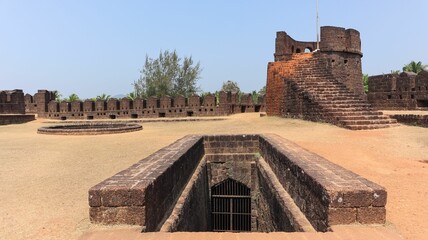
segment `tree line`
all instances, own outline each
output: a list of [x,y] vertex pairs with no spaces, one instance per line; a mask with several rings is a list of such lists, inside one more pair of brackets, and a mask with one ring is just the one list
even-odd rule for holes
[[[198,93],[203,97],[211,92],[202,92],[197,83],[201,76],[202,69],[199,62],[195,63],[192,57],[188,57],[180,58],[175,50],[171,51],[160,51],[158,58],[151,58],[146,55],[145,62],[140,72],[139,78],[131,84],[134,90],[130,93],[128,93],[126,97],[132,100],[138,98],[147,98],[153,96],[159,97],[164,96],[176,97],[180,95],[186,98]],[[240,96],[243,94],[240,89],[237,82],[230,80],[223,82],[221,91],[228,91],[236,93]],[[56,100],[72,102],[80,99],[77,94],[73,93],[67,97],[63,98],[61,94],[57,91],[53,91]],[[252,92],[254,102],[257,102],[258,96],[265,94],[265,86],[261,90]],[[90,98],[90,100],[109,100],[111,96],[103,93],[94,98]],[[218,98],[219,90],[214,93]]]
[[[160,51],[158,58],[151,58],[146,55],[145,61],[140,73],[139,78],[131,84],[134,90],[126,96],[133,101],[136,98],[147,98],[151,96],[161,97],[166,96],[175,97],[179,95],[186,97],[199,93],[202,97],[211,93],[207,92],[202,92],[197,83],[201,76],[202,69],[199,62],[195,63],[192,57],[179,57],[176,51]],[[230,80],[223,82],[220,91],[224,91],[237,93],[241,97],[243,93],[241,92],[237,82]],[[410,63],[403,66],[402,70],[408,72],[413,72],[417,73],[427,68],[427,65],[423,65],[422,62],[411,61]],[[53,91],[56,100],[72,102],[80,99],[77,94],[73,93],[64,99],[58,91]],[[257,103],[258,97],[265,94],[266,90],[266,85],[261,90],[252,92],[253,101]],[[104,93],[90,99],[94,101],[99,100],[107,100],[112,97]],[[368,93],[368,74],[363,74],[363,79],[364,91]],[[213,93],[218,97],[219,91]],[[391,71],[391,73],[397,73],[400,71]]]

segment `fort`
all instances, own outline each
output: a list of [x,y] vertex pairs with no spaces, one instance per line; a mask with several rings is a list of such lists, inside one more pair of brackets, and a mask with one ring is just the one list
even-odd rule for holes
[[[36,191],[43,196],[33,206],[44,205],[44,211],[53,208],[50,199],[56,198],[55,206],[62,204],[65,210],[59,214],[75,214],[75,219],[58,224],[62,230],[70,226],[90,232],[90,223],[95,228],[100,225],[138,225],[138,237],[160,239],[162,235],[149,235],[155,233],[192,232],[194,238],[198,232],[299,232],[303,234],[284,238],[314,236],[341,239],[338,235],[328,235],[342,226],[344,238],[371,229],[375,234],[364,239],[397,239],[395,232],[388,237],[385,233],[391,230],[381,226],[387,222],[387,199],[392,204],[388,211],[395,215],[388,220],[396,221],[397,216],[405,215],[400,223],[407,232],[414,223],[407,220],[426,213],[425,206],[419,202],[426,188],[415,188],[415,181],[407,181],[412,175],[402,165],[423,164],[424,151],[421,147],[418,128],[404,137],[407,147],[402,149],[402,139],[395,138],[404,132],[401,128],[380,130],[380,134],[356,133],[325,124],[319,124],[280,118],[260,118],[258,114],[228,117],[211,125],[201,122],[172,124],[148,123],[147,131],[140,131],[142,126],[130,122],[159,121],[153,118],[182,118],[224,116],[233,114],[266,112],[270,116],[275,116],[327,122],[346,129],[357,130],[386,128],[398,125],[396,120],[382,114],[379,110],[427,109],[428,89],[427,72],[392,74],[370,77],[368,96],[363,91],[361,64],[362,56],[360,34],[355,30],[329,26],[321,28],[321,39],[320,43],[297,41],[284,32],[276,33],[274,60],[267,65],[267,93],[256,99],[250,94],[223,92],[201,96],[153,97],[146,98],[73,101],[56,101],[53,92],[39,89],[34,95],[24,94],[22,90],[0,91],[0,118],[5,124],[21,122],[16,116],[27,116],[64,121],[59,125],[38,128],[38,123],[25,125],[27,131],[39,131],[35,142],[30,133],[17,132],[15,127],[3,128],[10,133],[1,139],[5,146],[4,151],[14,157],[7,163],[30,172],[35,167],[22,159],[30,159],[40,166],[35,173],[40,175],[47,168],[51,178],[20,192],[26,200]],[[20,177],[28,175],[10,171],[14,176],[4,192],[14,192]],[[403,115],[399,119],[423,124],[428,118],[421,117],[413,118]],[[40,224],[40,229],[49,228],[56,221],[55,216]],[[386,189],[367,178],[380,182],[394,193],[388,196]],[[94,135],[71,137],[66,142],[61,134],[72,135]],[[362,136],[367,136],[363,145],[354,139]],[[22,181],[30,182],[38,178],[31,175]],[[411,205],[418,207],[419,212],[408,211]],[[108,133],[125,133],[113,136],[97,136]],[[9,209],[17,209],[12,198]],[[3,116],[12,116],[12,120],[2,120]],[[17,144],[29,147],[24,152]],[[98,122],[111,124],[107,129]],[[378,148],[379,143],[385,143],[386,148]],[[9,136],[20,135],[11,142]],[[422,218],[416,221],[424,227]],[[220,233],[212,238],[223,238]],[[233,239],[247,237],[235,235]],[[401,201],[405,193],[405,204]]]
[[396,120],[392,119],[373,109],[366,99],[363,88],[361,64],[361,42],[359,32],[355,30],[336,27],[327,26],[321,28],[321,40],[319,44],[320,48],[316,52],[311,52],[316,46],[316,42],[300,42],[293,39],[284,32],[278,32],[276,38],[276,44],[274,57],[275,61],[268,64],[268,69],[266,97],[266,113],[272,116],[295,117],[315,121],[324,121],[353,130],[383,128],[396,125]]

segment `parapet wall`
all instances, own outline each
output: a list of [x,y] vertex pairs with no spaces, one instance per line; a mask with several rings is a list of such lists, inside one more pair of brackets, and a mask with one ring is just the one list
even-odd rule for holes
[[[319,45],[319,51],[313,56],[319,59],[324,59],[314,68],[310,69],[306,69],[307,71],[316,70],[321,70],[328,71],[331,77],[345,85],[349,90],[363,98],[365,97],[362,80],[362,69],[361,58],[362,58],[360,34],[357,30],[338,27],[324,26],[320,30],[321,37]],[[316,49],[316,42],[306,42],[296,41],[284,32],[277,32],[275,43],[275,51],[274,56],[275,62],[288,62],[294,60],[295,56],[304,53],[306,49],[309,53]],[[282,78],[290,77],[286,75]]]
[[259,96],[255,103],[251,94],[243,94],[239,102],[239,94],[228,92],[220,92],[218,100],[215,95],[209,94],[202,97],[196,95],[186,98],[179,96],[172,98],[168,96],[158,97],[150,97],[146,99],[136,98],[134,101],[127,98],[119,99],[112,98],[108,100],[98,100],[94,101],[90,100],[69,102],[65,101],[60,102],[55,101],[51,92],[44,90],[39,90],[39,92],[33,97],[27,93],[25,103],[27,111],[31,112],[35,112],[41,117],[53,119],[105,119],[128,118],[144,118],[167,117],[211,116],[222,116],[236,113],[255,112],[259,112],[264,111],[264,96]]
[[16,89],[14,90],[0,90],[0,114],[25,114],[25,110],[24,95],[22,90]]
[[368,100],[376,109],[391,110],[421,110],[428,109],[428,71],[422,71],[417,74],[408,72],[404,72],[400,74],[387,74],[369,77],[368,88]]

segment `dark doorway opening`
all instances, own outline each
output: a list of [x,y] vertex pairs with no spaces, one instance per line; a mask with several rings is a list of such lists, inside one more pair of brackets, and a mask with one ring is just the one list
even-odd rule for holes
[[239,182],[229,178],[211,188],[212,231],[220,231],[218,232],[227,231],[232,232],[251,231],[251,201],[250,188]]
[[166,113],[162,112],[159,112],[158,115],[159,119],[160,118],[166,117]]
[[428,108],[428,100],[417,100],[417,106],[420,107]]
[[116,119],[116,115],[109,115],[109,118],[112,119]]
[[193,111],[187,111],[187,116],[190,116],[188,117],[193,116]]
[[87,116],[87,120],[93,120],[94,118],[94,116]]
[[131,118],[138,118],[138,114],[131,114]]
[[246,111],[246,106],[241,106],[241,113],[245,113]]

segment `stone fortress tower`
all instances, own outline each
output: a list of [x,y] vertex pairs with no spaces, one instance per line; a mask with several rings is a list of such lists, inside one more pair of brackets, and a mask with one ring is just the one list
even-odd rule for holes
[[291,117],[296,117],[316,121],[325,121],[351,129],[367,129],[389,127],[397,122],[384,116],[379,112],[373,110],[366,100],[363,87],[361,58],[362,58],[360,34],[357,30],[328,26],[323,26],[321,32],[320,50],[316,50],[317,42],[308,42],[296,41],[284,32],[277,32],[274,58],[275,62],[268,63],[267,89],[266,96],[266,111],[268,115]]

